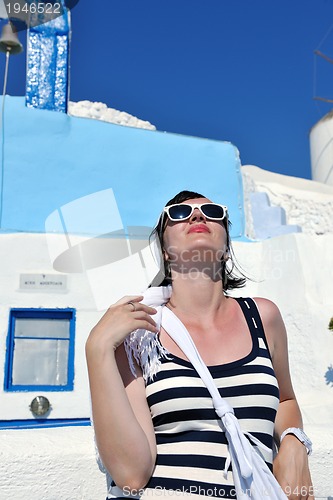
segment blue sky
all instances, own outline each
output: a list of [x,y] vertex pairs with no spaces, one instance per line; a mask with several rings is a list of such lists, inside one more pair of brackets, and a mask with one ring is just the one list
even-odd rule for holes
[[[264,0],[99,0],[95,2],[80,0],[72,12],[71,74],[70,97],[72,101],[85,100],[99,101],[153,123],[159,130],[232,142],[239,149],[242,163],[256,165],[267,170],[311,179],[309,143],[309,129],[333,106],[313,99],[315,95],[333,99],[333,65],[313,53],[317,48],[333,59],[333,0],[280,0],[276,2]],[[13,95],[25,95],[25,53],[11,58],[10,62],[7,93]],[[0,55],[0,75],[4,75],[4,55]],[[25,45],[25,33],[21,32],[20,38]]]

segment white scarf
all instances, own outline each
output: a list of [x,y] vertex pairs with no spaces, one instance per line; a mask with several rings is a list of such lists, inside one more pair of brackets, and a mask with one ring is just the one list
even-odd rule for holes
[[[131,371],[136,376],[134,359],[142,369],[143,377],[146,382],[153,379],[154,375],[158,372],[161,362],[161,357],[167,357],[167,352],[160,343],[157,335],[147,330],[141,329],[137,329],[129,334],[125,339],[124,344],[127,354]],[[157,325],[159,331],[161,326],[163,306],[168,302],[171,296],[172,288],[170,285],[165,287],[152,287],[147,289],[144,293],[143,303],[149,306],[156,308],[157,313],[152,316]]]
[[[233,408],[221,397],[213,379],[206,365],[203,361],[189,333],[183,324],[172,311],[162,306],[170,299],[172,288],[168,287],[149,288],[144,295],[143,303],[157,308],[157,314],[153,317],[159,327],[163,324],[169,335],[178,345],[192,364],[204,382],[212,397],[214,407],[217,414],[221,419],[224,431],[228,441],[229,456],[226,462],[225,475],[231,461],[236,491],[238,500],[261,500],[265,498],[269,500],[286,500],[287,498],[259,452],[251,445],[250,440],[260,448],[270,451],[266,446],[248,432],[242,432],[238,421],[234,414]],[[129,355],[132,371],[134,367],[132,355],[143,368],[145,378],[152,377],[158,371],[161,357],[168,354],[161,345],[156,335],[144,330],[137,330],[130,334],[125,343],[126,349]]]

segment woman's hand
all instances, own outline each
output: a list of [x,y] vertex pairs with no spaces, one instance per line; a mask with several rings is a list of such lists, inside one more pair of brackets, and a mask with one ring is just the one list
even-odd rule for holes
[[292,500],[314,500],[314,493],[310,475],[307,452],[305,447],[294,435],[286,435],[282,442],[278,453],[273,464],[273,471],[276,478],[288,498]]
[[157,325],[151,316],[157,313],[156,309],[140,302],[144,296],[125,296],[109,308],[92,330],[88,338],[86,346],[88,350],[93,346],[100,345],[105,348],[115,350],[124,340],[129,333],[137,329],[145,329],[153,332],[157,332]]

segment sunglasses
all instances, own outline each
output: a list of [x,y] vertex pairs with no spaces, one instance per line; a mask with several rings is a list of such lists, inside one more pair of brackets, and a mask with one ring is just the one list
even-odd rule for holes
[[191,204],[185,204],[181,203],[170,205],[165,207],[163,212],[167,213],[170,220],[175,222],[189,219],[192,215],[195,208],[198,208],[203,215],[207,218],[213,220],[222,220],[227,217],[228,213],[227,207],[223,205],[213,203]]

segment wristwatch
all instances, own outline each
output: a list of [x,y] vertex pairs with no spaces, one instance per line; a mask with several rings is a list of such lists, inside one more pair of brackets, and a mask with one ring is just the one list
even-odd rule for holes
[[307,450],[307,454],[310,455],[312,452],[312,442],[302,429],[294,427],[290,427],[292,428],[287,428],[282,434],[280,439],[280,443],[281,443],[284,437],[288,434],[292,434],[304,445]]

